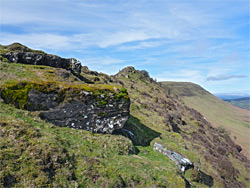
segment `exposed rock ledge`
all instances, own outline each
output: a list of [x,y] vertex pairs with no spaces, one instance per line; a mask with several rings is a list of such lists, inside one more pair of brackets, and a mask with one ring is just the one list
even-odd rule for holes
[[72,71],[72,73],[77,74],[77,75],[81,73],[81,66],[82,68],[80,61],[77,60],[73,58],[68,58],[68,59],[53,55],[43,53],[33,52],[9,52],[2,56],[5,57],[10,62],[20,63],[24,64],[39,65],[43,65],[57,68],[61,68]]
[[58,126],[64,126],[77,129],[84,129],[93,132],[108,133],[112,133],[114,130],[122,128],[129,116],[129,107],[130,103],[127,91],[123,88],[114,87],[109,85],[87,85],[89,84],[69,86],[52,83],[41,83],[22,82],[18,83],[5,85],[0,89],[0,96],[5,102],[13,104],[18,108],[34,111],[40,111],[40,116],[44,119]]

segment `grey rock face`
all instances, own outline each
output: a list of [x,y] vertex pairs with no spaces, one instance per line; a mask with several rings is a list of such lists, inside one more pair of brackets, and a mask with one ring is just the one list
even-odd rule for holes
[[77,129],[82,129],[87,130],[93,132],[108,133],[112,133],[115,129],[121,129],[127,120],[129,116],[129,108],[130,102],[123,99],[119,99],[114,96],[112,97],[106,98],[106,96],[104,101],[101,96],[95,96],[91,93],[83,92],[78,95],[72,95],[70,100],[65,100],[61,105],[58,101],[58,96],[54,94],[44,94],[33,90],[29,92],[29,101],[32,107],[32,110],[46,110],[41,113],[41,117],[54,124],[60,126],[64,127],[64,126]]
[[[18,108],[34,111],[40,111],[40,117],[58,126],[64,127],[68,127],[76,129],[82,129],[93,132],[106,133],[112,133],[114,130],[122,128],[129,117],[129,110],[130,102],[125,89],[121,90],[115,88],[113,90],[94,88],[93,91],[86,91],[82,88],[68,86],[63,88],[50,84],[48,90],[45,85],[34,83],[22,83],[17,86],[16,85],[6,86],[0,89],[0,95],[6,103],[12,103]],[[17,93],[20,94],[21,98],[16,97]],[[25,93],[19,93],[23,91]]]
[[80,61],[77,60],[73,58],[65,59],[67,58],[62,58],[58,56],[46,54],[42,54],[30,52],[10,52],[2,56],[6,58],[11,62],[20,63],[24,64],[39,65],[52,66],[50,67],[62,68],[67,70],[71,70],[72,72],[76,74],[80,74],[81,72],[81,66],[82,68]]
[[42,93],[34,89],[32,89],[28,94],[28,102],[30,105],[26,106],[27,110],[34,111],[49,110],[47,109],[53,108],[59,105],[58,97],[57,93],[50,93],[48,94]]
[[168,157],[176,163],[176,164],[182,172],[184,172],[188,169],[193,168],[193,164],[192,163],[189,159],[183,157],[179,154],[175,152],[168,150],[165,148],[160,144],[156,142],[155,141],[153,148],[154,150],[159,152]]
[[[121,102],[117,102],[117,104],[113,107],[98,108],[94,103],[94,105],[89,103],[85,104],[85,103],[73,101],[75,102],[67,103],[54,109],[48,111],[41,114],[41,117],[56,125],[61,126],[66,126],[71,128],[88,130],[92,132],[111,133],[113,132],[113,130],[122,128],[128,118],[128,112],[127,105]],[[119,103],[123,106],[118,110]]]

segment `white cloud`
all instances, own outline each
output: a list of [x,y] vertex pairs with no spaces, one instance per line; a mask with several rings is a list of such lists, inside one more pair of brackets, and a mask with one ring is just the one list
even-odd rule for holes
[[19,35],[21,34],[15,34],[1,33],[2,37],[3,37],[0,41],[1,43],[6,45],[14,42],[18,42],[26,45],[29,47],[33,48],[42,49],[58,50],[62,50],[69,49],[70,43],[69,37],[65,36],[50,34],[46,33],[40,34],[31,33],[33,34],[25,34]]
[[90,65],[102,65],[102,66],[106,65],[110,65],[119,64],[123,63],[123,61],[119,59],[112,58],[108,56],[104,56],[102,57],[98,57],[86,58],[82,59],[85,64]]
[[148,48],[152,48],[160,46],[163,44],[164,44],[164,42],[156,41],[158,42],[154,41],[153,42],[151,41],[149,42],[139,42],[138,44],[132,45],[131,44],[127,45],[123,45],[118,47],[118,49],[123,51],[123,50],[125,51],[134,50]]
[[105,48],[105,47],[117,45],[128,42],[139,41],[146,40],[157,36],[153,35],[152,35],[143,31],[130,30],[132,31],[122,32],[118,32],[105,37],[102,41],[100,41],[99,45],[101,48]]
[[83,65],[88,66],[91,70],[95,70],[96,71],[105,73],[109,75],[113,75],[119,72],[119,71],[123,66],[127,66],[123,60],[114,58],[107,56],[102,56],[98,57],[89,57],[83,58],[79,61],[81,61]]
[[155,76],[156,77],[158,81],[181,81],[199,83],[204,79],[201,72],[196,70],[180,70],[178,71],[164,71],[161,73]]

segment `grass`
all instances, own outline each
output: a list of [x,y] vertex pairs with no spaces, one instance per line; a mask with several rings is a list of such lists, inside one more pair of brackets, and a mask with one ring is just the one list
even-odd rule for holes
[[250,112],[246,110],[236,108],[224,102],[203,89],[201,87],[191,83],[170,82],[161,83],[167,88],[170,89],[172,93],[176,93],[182,96],[182,98],[186,105],[202,113],[203,116],[216,127],[224,127],[227,131],[231,133],[231,137],[237,144],[241,145],[243,149],[243,153],[250,159],[250,147],[249,143],[250,125]]
[[[142,147],[135,148],[131,140],[121,135],[99,134],[93,134],[86,131],[60,127],[55,126],[40,119],[38,113],[17,109],[13,106],[0,102],[1,145],[0,157],[1,161],[0,185],[4,187],[12,186],[21,187],[26,187],[30,186],[39,187],[72,187],[76,186],[83,187],[117,187],[128,186],[147,187],[155,185],[159,187],[164,187],[173,186],[184,187],[185,183],[179,174],[175,164],[159,154],[153,151],[150,145]],[[77,81],[72,84],[73,79],[65,81],[61,79],[56,73],[58,69],[42,66],[35,66],[1,62],[0,67],[1,72],[6,74],[0,78],[0,84],[1,88],[12,88],[15,95],[17,90],[27,87],[32,84],[40,88],[47,84],[56,83],[51,89],[56,88],[61,86],[85,90],[99,93],[106,90],[116,92],[118,98],[127,97],[127,91],[119,86],[113,86],[101,84],[88,85]],[[139,150],[148,151],[147,155],[141,156],[136,154]],[[145,127],[141,130],[146,131],[145,136],[154,139],[148,133],[148,129]],[[130,122],[135,122],[131,118]]]
[[[81,187],[89,186],[102,187],[109,187],[123,185],[145,187],[152,185],[167,186],[174,186],[183,187],[184,183],[181,177],[176,174],[177,167],[165,157],[153,151],[151,147],[138,147],[137,149],[144,151],[138,155],[134,155],[135,149],[131,141],[123,136],[115,135],[111,135],[93,134],[86,131],[67,128],[61,128],[45,122],[40,119],[35,112],[31,112],[20,110],[0,102],[1,128],[1,164],[2,168],[1,175],[1,186],[29,186],[27,185],[39,186],[73,186],[76,184]],[[5,181],[7,179],[12,179],[12,181]],[[25,179],[21,179],[24,175]],[[11,183],[7,185],[6,182]]]
[[[225,139],[223,135],[217,132],[204,123],[197,112],[193,112],[185,106],[183,102],[178,99],[179,94],[173,95],[166,94],[167,90],[142,73],[131,68],[126,73],[122,72],[117,76],[113,77],[91,72],[83,73],[102,78],[96,84],[90,85],[80,81],[70,73],[67,79],[61,77],[58,73],[61,69],[42,66],[34,66],[0,62],[0,88],[15,86],[19,83],[34,84],[39,86],[51,82],[55,84],[52,89],[70,88],[78,93],[81,89],[91,92],[95,92],[99,95],[104,91],[113,91],[119,99],[129,95],[131,103],[131,115],[124,128],[134,133],[133,137],[129,139],[129,135],[121,132],[114,134],[96,134],[85,131],[56,126],[40,119],[38,113],[19,109],[0,101],[0,122],[1,128],[0,137],[1,141],[0,160],[1,164],[0,175],[0,186],[5,187],[112,187],[203,187],[209,186],[202,177],[195,179],[197,171],[193,170],[181,173],[175,163],[165,156],[153,150],[152,145],[157,142],[189,159],[194,163],[200,162],[200,167],[204,177],[212,177],[214,187],[221,187],[225,185],[220,173],[221,168],[210,161],[216,159],[210,152],[217,152],[217,145],[211,141],[217,136],[220,141]],[[233,154],[230,159],[237,168],[243,168],[245,163],[236,159]],[[249,170],[246,168],[240,171],[238,180],[242,182]],[[106,102],[100,100],[100,105]],[[206,146],[211,142],[211,148]],[[195,141],[194,134],[198,137]],[[228,153],[234,153],[228,149]]]
[[[186,101],[181,101],[181,98],[185,99],[189,97],[196,96],[198,94],[201,98],[209,92],[202,90],[200,86],[196,85],[183,91],[179,88],[171,92],[162,87],[147,77],[143,77],[140,72],[133,70],[126,70],[120,72],[117,76],[127,90],[131,99],[131,112],[133,119],[127,122],[127,129],[133,132],[135,131],[142,131],[140,133],[141,137],[136,138],[136,134],[134,139],[143,140],[149,139],[143,137],[143,133],[147,132],[147,135],[153,135],[151,132],[143,131],[138,126],[138,119],[140,124],[145,126],[155,132],[160,134],[159,136],[154,138],[151,142],[151,146],[156,141],[161,143],[166,147],[173,150],[190,159],[194,162],[198,161],[200,159],[202,161],[201,166],[203,177],[213,177],[213,186],[222,188],[223,184],[220,178],[222,171],[218,165],[211,161],[216,160],[215,156],[207,155],[205,154],[211,152],[210,147],[216,150],[212,151],[215,152],[220,151],[212,140],[215,135],[222,136],[207,125],[206,126],[202,125],[205,121],[202,116],[185,108]],[[231,110],[224,106],[219,104],[218,109],[227,112]],[[176,132],[169,132],[173,129],[172,125],[177,125]],[[206,134],[206,139],[202,139],[201,130]],[[194,105],[202,106],[203,102],[199,101]],[[194,135],[200,135],[200,140],[194,137]],[[222,145],[225,140],[224,138],[220,138]],[[188,179],[196,186],[197,182]],[[202,112],[208,109],[201,109],[198,111]],[[212,114],[213,118],[217,117],[216,114]],[[231,118],[231,120],[238,121],[234,118]],[[213,144],[209,146],[207,142],[208,142]],[[200,182],[198,187],[202,186]]]

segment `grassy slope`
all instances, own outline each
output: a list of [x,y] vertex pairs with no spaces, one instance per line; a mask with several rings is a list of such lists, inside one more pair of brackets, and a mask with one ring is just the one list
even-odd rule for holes
[[[173,96],[166,94],[166,90],[156,83],[150,78],[145,77],[141,72],[128,67],[123,70],[115,76],[120,84],[124,86],[128,91],[131,98],[131,113],[133,117],[140,121],[141,124],[146,126],[152,130],[162,134],[157,138],[152,141],[162,142],[166,146],[171,149],[178,152],[194,161],[194,162],[200,159],[201,163],[201,169],[205,174],[214,176],[214,187],[221,187],[220,180],[216,178],[220,177],[222,172],[219,169],[223,166],[223,171],[225,170],[230,174],[231,172],[224,165],[220,166],[220,162],[226,160],[223,155],[217,158],[215,153],[221,152],[215,148],[223,148],[226,150],[231,150],[224,144],[216,141],[218,137],[224,137],[206,123],[197,117],[200,115],[185,107],[181,100],[178,100],[178,96]],[[133,127],[138,127],[138,124],[134,124],[129,121],[124,127],[134,132]],[[241,169],[245,169],[242,174],[248,174],[249,172],[243,165]],[[245,182],[244,176],[239,175],[242,182]],[[226,166],[237,166],[236,163],[228,164]],[[179,120],[184,121],[184,125],[183,126]],[[223,142],[224,139],[228,140],[226,136],[221,141]],[[178,123],[176,130],[173,128]],[[237,186],[230,184],[229,186]],[[213,145],[206,145],[210,143]],[[210,151],[214,149],[217,151]],[[214,153],[211,155],[208,153]],[[206,134],[201,134],[203,132]]]
[[201,87],[197,85],[192,83],[180,82],[162,82],[163,86],[170,90],[171,93],[180,95],[187,106],[191,107],[198,111],[210,122],[216,127],[223,127],[230,132],[233,140],[237,143],[242,146],[243,150],[242,152],[250,159],[250,137],[249,139],[250,131],[250,111],[238,108],[231,105],[221,100],[205,90]]
[[[207,150],[197,142],[195,146],[192,140],[185,140],[180,134],[173,132],[169,132],[169,128],[164,121],[162,111],[169,111],[169,107],[178,106],[179,102],[165,96],[165,90],[147,79],[141,78],[140,74],[131,75],[131,79],[120,78],[128,90],[132,101],[131,110],[131,117],[125,127],[135,133],[134,143],[136,148],[128,138],[120,135],[107,135],[93,134],[86,131],[57,127],[40,119],[37,113],[18,109],[0,102],[1,142],[1,170],[0,177],[2,186],[12,186],[25,187],[29,185],[36,186],[55,186],[104,187],[149,187],[155,185],[158,187],[185,187],[187,179],[193,186],[204,187],[211,184],[195,179],[197,173],[192,170],[188,170],[186,174],[181,174],[179,170],[170,159],[152,150],[152,145],[154,141],[160,142],[168,148],[180,153],[194,162],[201,161],[201,170],[205,177],[209,177],[213,176],[213,186],[218,187],[224,186],[220,177],[222,172],[216,171],[214,167],[204,158],[201,151]],[[5,77],[1,77],[0,81],[1,85],[12,80],[21,80],[59,81],[81,83],[71,75],[67,81],[64,80],[56,74],[58,69],[42,66],[35,66],[16,64],[10,64],[1,62],[0,67],[1,73],[6,73]],[[248,183],[244,177],[248,172],[240,161],[234,157],[231,158],[238,164],[237,169],[241,170],[237,180],[244,182],[247,186]],[[188,131],[191,125],[193,133],[197,132],[199,127],[190,124],[190,126],[183,127],[183,131]],[[199,151],[193,147],[200,145]],[[132,83],[136,89],[131,89]],[[188,113],[185,120],[188,122]],[[149,96],[146,92],[151,90]],[[161,100],[166,102],[161,104]],[[175,112],[174,108],[171,111]]]
[[[86,131],[58,127],[41,120],[36,112],[31,112],[17,109],[0,101],[0,163],[0,186],[10,186],[25,187],[29,186],[78,187],[175,187],[191,186],[196,187],[205,187],[209,186],[220,187],[224,185],[239,185],[242,181],[246,186],[250,186],[248,178],[249,170],[236,150],[234,145],[228,141],[227,137],[198,120],[195,116],[200,116],[195,112],[191,113],[181,102],[166,94],[166,90],[150,79],[144,77],[139,71],[129,73],[130,79],[120,75],[111,78],[106,75],[93,73],[100,79],[97,83],[105,82],[123,86],[128,89],[131,100],[131,117],[124,127],[136,134],[131,140],[121,135],[99,134],[93,134]],[[49,67],[14,64],[0,62],[0,86],[7,82],[18,81],[52,81],[79,84],[85,84],[71,74],[66,78],[60,73],[64,70]],[[174,163],[166,157],[152,150],[153,141],[160,142],[166,147],[179,153],[196,163],[200,163],[201,173],[197,175],[197,171],[190,169],[185,174],[181,173]],[[171,131],[170,118],[173,125],[179,125],[179,132]],[[227,153],[224,157],[225,160],[217,161],[223,152],[222,145]],[[185,126],[181,125],[182,121],[187,122]],[[90,72],[88,76],[92,78],[93,74]],[[82,74],[87,77],[88,72]]]
[[[163,186],[185,187],[185,182],[178,173],[178,169],[172,161],[158,153],[153,151],[151,146],[143,147],[138,145],[137,150],[143,151],[136,155],[135,149],[131,141],[123,136],[115,135],[109,135],[93,134],[86,131],[67,128],[62,128],[54,126],[41,120],[36,112],[30,112],[23,110],[19,110],[0,101],[1,142],[1,151],[0,156],[1,162],[0,185],[11,186],[26,186],[30,185],[37,186],[72,186],[77,185],[81,187],[95,186],[99,187],[110,187],[135,186],[142,187],[154,185]],[[1,72],[0,85],[13,80],[17,80],[21,81],[26,80],[75,82],[75,85],[79,81],[71,75],[67,81],[63,80],[56,73],[58,69],[42,66],[35,66],[16,64],[12,64],[1,62],[0,67]],[[22,179],[23,175],[26,178]]]

